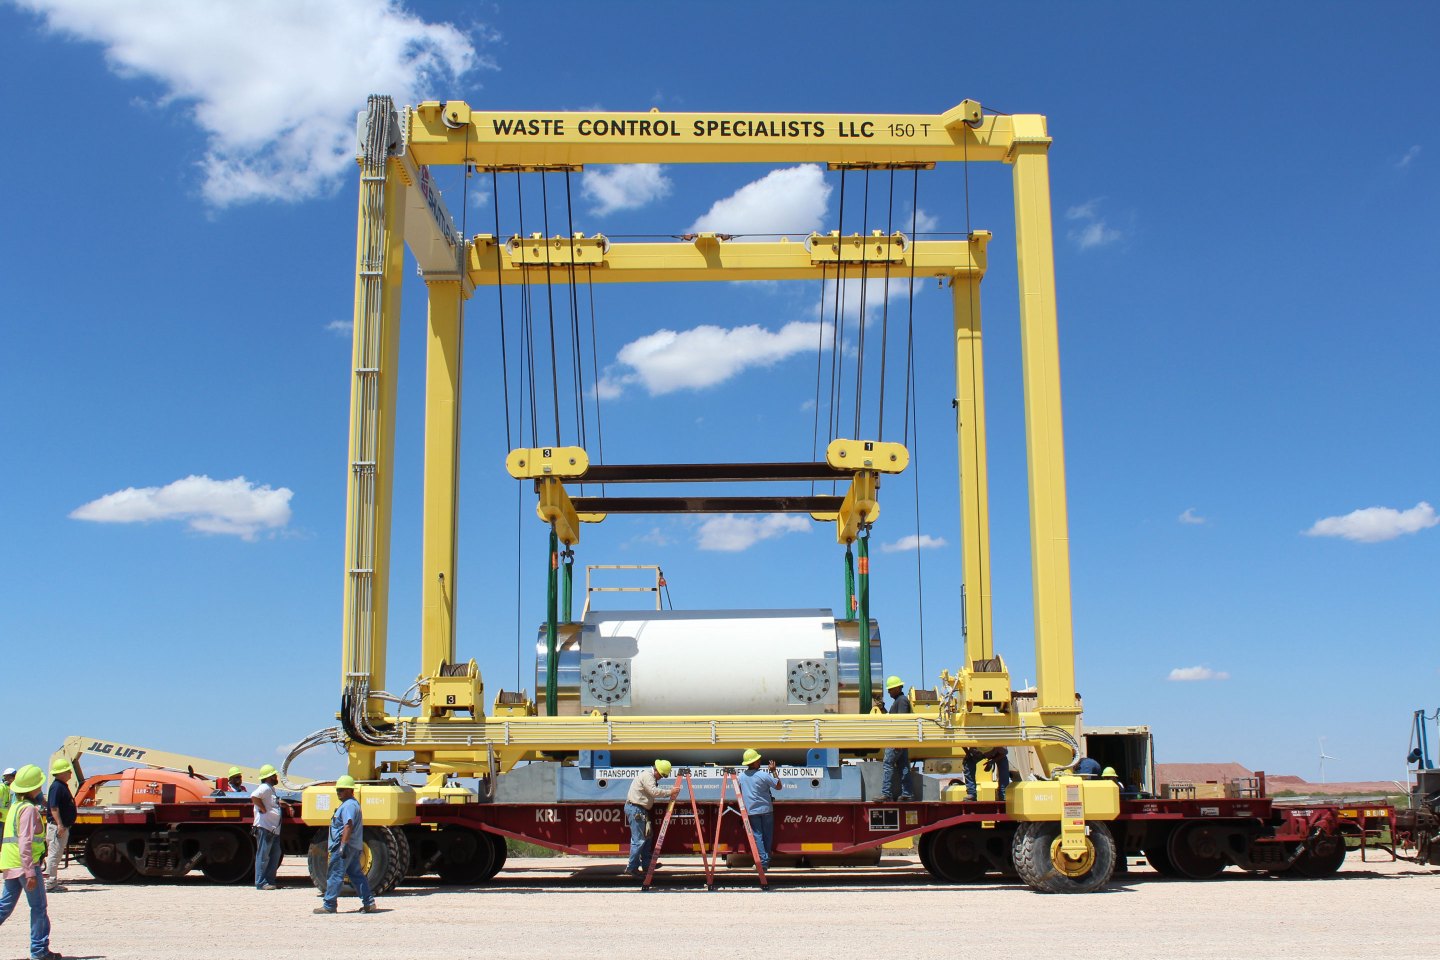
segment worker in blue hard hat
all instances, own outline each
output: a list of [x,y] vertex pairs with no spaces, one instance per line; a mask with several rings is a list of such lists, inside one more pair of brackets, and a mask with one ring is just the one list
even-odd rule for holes
[[669,776],[673,768],[670,760],[656,759],[650,769],[644,771],[632,781],[626,797],[624,815],[631,834],[629,859],[623,873],[627,876],[642,876],[649,871],[655,838],[651,823],[652,809],[656,800],[674,799],[681,788],[678,779],[669,789],[660,786],[659,781]]
[[745,751],[742,757],[743,768],[738,777],[738,782],[753,835],[761,868],[769,869],[771,856],[774,846],[774,824],[773,791],[784,789],[774,759],[769,761],[766,769],[761,769],[762,755],[753,748]]
[[50,927],[43,870],[46,847],[41,793],[44,785],[44,773],[37,765],[26,765],[14,774],[11,788],[14,798],[4,820],[3,833],[0,837],[0,875],[3,879],[3,890],[0,894],[0,925],[7,921],[17,905],[23,890],[30,909],[30,957],[34,960],[49,960],[60,957],[49,950]]
[[[885,748],[883,756],[883,773],[882,794],[884,799],[890,801],[914,801],[910,783],[911,765],[908,748]],[[899,676],[890,676],[886,682],[886,688],[891,698],[888,714],[911,714],[913,711],[902,680]]]

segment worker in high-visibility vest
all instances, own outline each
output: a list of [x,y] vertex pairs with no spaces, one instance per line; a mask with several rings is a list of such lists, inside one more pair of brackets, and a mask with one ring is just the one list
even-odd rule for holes
[[13,800],[4,820],[3,834],[0,838],[0,875],[3,879],[3,890],[0,894],[0,925],[8,919],[18,903],[23,889],[30,908],[30,957],[34,960],[49,960],[60,957],[49,950],[50,926],[42,866],[46,849],[43,828],[44,820],[39,802],[45,776],[37,765],[25,765],[17,772],[11,785]]
[[6,767],[0,777],[0,821],[5,816],[12,802],[12,789],[11,785],[17,773],[16,769],[12,767]]

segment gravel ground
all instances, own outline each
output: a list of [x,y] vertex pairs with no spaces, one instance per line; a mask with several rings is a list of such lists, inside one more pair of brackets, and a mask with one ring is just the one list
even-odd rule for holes
[[[775,870],[770,893],[753,890],[753,875],[729,870],[715,892],[705,892],[697,861],[673,860],[659,873],[655,889],[642,895],[620,872],[621,860],[512,859],[492,887],[464,891],[427,885],[403,888],[379,900],[381,913],[351,914],[359,902],[343,898],[339,916],[312,916],[318,901],[298,858],[288,858],[281,872],[281,891],[210,885],[197,875],[180,882],[115,886],[99,884],[77,865],[63,873],[70,891],[51,896],[52,948],[71,958],[242,958],[271,955],[325,959],[497,956],[506,958],[613,957],[625,952],[660,957],[865,957],[943,950],[959,954],[1129,958],[1339,957],[1434,958],[1434,915],[1440,900],[1440,871],[1403,863],[1362,863],[1353,854],[1339,874],[1326,880],[1285,880],[1227,871],[1222,880],[1203,882],[1164,881],[1141,866],[1100,894],[1044,897],[1017,885],[989,883],[953,888],[932,883],[913,858],[888,857],[878,869]],[[24,902],[0,931],[0,958],[23,957],[29,942]]]

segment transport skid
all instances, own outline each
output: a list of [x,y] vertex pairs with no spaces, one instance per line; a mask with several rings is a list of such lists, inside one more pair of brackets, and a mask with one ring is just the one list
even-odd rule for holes
[[[1016,864],[1020,827],[1047,845],[1057,823],[1022,824],[1004,814],[1004,803],[793,801],[776,804],[775,851],[781,862],[811,863],[873,851],[891,841],[914,837],[923,866],[935,879],[952,883],[976,881],[988,874],[1021,878],[1041,891],[1078,892],[1103,885],[1112,872],[1126,871],[1126,857],[1144,857],[1161,876],[1210,880],[1231,864],[1252,871],[1318,878],[1337,872],[1346,857],[1346,837],[1358,839],[1363,853],[1395,825],[1395,810],[1386,804],[1281,805],[1268,798],[1199,800],[1161,799],[1123,800],[1117,820],[1089,825],[1099,854],[1093,876],[1069,883],[1037,874],[1033,861]],[[623,856],[629,849],[621,803],[587,802],[422,804],[413,823],[399,828],[366,827],[367,866],[373,886],[384,892],[408,877],[436,874],[446,883],[481,884],[504,865],[507,836],[573,855]],[[120,882],[140,876],[177,876],[197,868],[215,882],[238,882],[251,876],[253,853],[248,802],[152,804],[137,808],[96,808],[82,812],[71,835],[71,849],[101,881]],[[298,805],[286,805],[281,840],[286,854],[308,856],[312,880],[323,880],[325,830],[307,826],[298,819]],[[688,802],[677,803],[663,852],[674,854],[699,852]],[[729,804],[720,829],[719,855],[749,851],[734,806]],[[717,803],[697,804],[705,846],[714,844]],[[1112,838],[1113,856],[1105,857],[1106,838]]]

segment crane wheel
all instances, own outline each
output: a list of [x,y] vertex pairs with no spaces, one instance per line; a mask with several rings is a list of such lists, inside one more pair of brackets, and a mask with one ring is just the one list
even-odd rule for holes
[[410,864],[411,852],[409,841],[403,829],[399,827],[381,828],[389,834],[387,841],[391,847],[390,868],[382,882],[380,887],[372,889],[376,895],[389,892],[398,886],[405,877]]
[[945,882],[954,884],[975,882],[981,879],[990,867],[982,849],[983,841],[978,828],[970,827],[952,826],[925,836],[933,836],[929,851],[933,874]]
[[1337,872],[1343,864],[1347,851],[1343,837],[1337,834],[1313,839],[1306,848],[1292,863],[1289,873],[1308,878],[1322,878],[1331,876]]
[[1054,859],[1061,826],[1056,822],[1029,822],[1018,825],[1012,843],[1012,857],[1017,873],[1028,886],[1040,893],[1087,893],[1103,887],[1109,880],[1114,870],[1116,849],[1112,835],[1105,823],[1093,822],[1087,825],[1087,849],[1080,869],[1068,858],[1059,863]]
[[491,839],[494,835],[460,826],[448,826],[440,832],[441,858],[438,867],[438,873],[442,883],[449,885],[469,886],[481,883],[493,876],[498,869],[495,843]]
[[1220,833],[1209,825],[1201,823],[1193,823],[1176,829],[1171,835],[1166,849],[1170,862],[1179,876],[1194,880],[1209,880],[1218,877],[1230,862],[1225,854]]
[[198,867],[207,880],[219,884],[235,884],[253,878],[255,854],[254,842],[250,836],[237,830],[207,830],[200,839],[203,856]]
[[113,831],[101,830],[87,838],[82,856],[82,862],[95,879],[103,883],[114,884],[126,883],[134,879],[137,874],[135,866],[125,852],[125,837]]
[[[378,895],[394,887],[393,877],[397,872],[402,874],[406,866],[399,862],[399,842],[390,828],[366,826],[363,832],[363,848],[360,864],[373,894]],[[328,850],[329,830],[321,827],[312,838],[307,857],[308,871],[313,884],[319,890],[324,891],[327,885],[330,859]],[[341,895],[356,895],[349,883],[342,882]],[[408,845],[406,862],[408,864]]]

